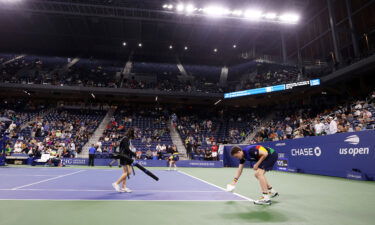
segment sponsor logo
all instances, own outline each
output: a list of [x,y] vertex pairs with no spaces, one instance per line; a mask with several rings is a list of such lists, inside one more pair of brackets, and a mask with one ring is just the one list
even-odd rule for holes
[[339,154],[342,155],[349,155],[354,157],[358,155],[368,155],[370,154],[369,147],[365,147],[363,148],[340,148],[339,150]]
[[344,142],[346,142],[352,145],[358,145],[360,142],[360,140],[358,136],[356,135],[352,135],[350,136],[349,136],[346,138]]
[[288,167],[288,161],[286,160],[278,160],[277,162],[277,166],[280,167]]
[[68,165],[84,165],[88,163],[86,159],[74,158],[76,159],[68,158],[63,158],[62,161],[63,164]]
[[315,147],[314,149],[314,153],[318,158],[320,156],[322,152],[320,148],[319,147]]
[[278,158],[285,158],[285,153],[278,153]]
[[286,143],[278,143],[274,146],[286,146]]
[[361,179],[363,179],[362,175],[348,174],[347,177],[348,178]]
[[[354,157],[362,155],[369,155],[370,153],[370,147],[366,146],[367,147],[361,146],[359,147],[341,148],[339,148],[339,154],[342,155],[346,155]],[[360,143],[360,139],[358,135],[353,135],[346,137],[347,138],[343,141],[351,145],[359,145]]]
[[322,151],[319,146],[314,148],[299,148],[291,149],[291,155],[294,156],[314,156],[318,157],[321,156],[322,152]]

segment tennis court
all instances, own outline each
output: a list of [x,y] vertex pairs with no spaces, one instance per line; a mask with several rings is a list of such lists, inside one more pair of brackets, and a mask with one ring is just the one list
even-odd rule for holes
[[117,193],[112,189],[111,184],[120,174],[120,169],[88,168],[83,167],[77,168],[7,167],[0,169],[0,207],[1,225],[26,224],[114,224],[122,223],[129,224],[269,224],[372,224],[375,218],[372,212],[375,207],[375,186],[373,182],[361,182],[329,177],[273,172],[269,173],[270,179],[281,195],[272,206],[256,206],[250,200],[259,196],[257,183],[248,169],[244,172],[235,194],[226,192],[221,188],[233,178],[234,168],[213,169],[185,168],[178,172],[159,169],[152,170],[160,178],[159,182],[154,181],[141,172],[136,170],[136,176],[131,177],[128,186],[133,189],[133,193]]

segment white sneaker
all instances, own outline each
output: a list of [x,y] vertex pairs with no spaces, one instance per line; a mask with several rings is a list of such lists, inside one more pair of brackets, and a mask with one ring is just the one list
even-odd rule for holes
[[269,192],[269,197],[271,198],[275,198],[275,197],[279,196],[278,192],[274,191],[273,192]]
[[133,191],[131,189],[127,188],[123,189],[121,189],[120,192],[126,193],[130,193]]
[[263,196],[264,197],[262,197],[258,200],[256,200],[255,199],[254,204],[259,205],[271,205],[272,203],[272,201],[270,199]]
[[114,183],[112,183],[112,187],[118,192],[122,191],[121,190],[120,186],[118,184]]

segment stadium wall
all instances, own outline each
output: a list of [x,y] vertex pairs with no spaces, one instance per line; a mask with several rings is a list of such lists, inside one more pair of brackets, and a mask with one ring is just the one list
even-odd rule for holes
[[[274,148],[279,155],[279,159],[274,169],[284,171],[340,177],[362,180],[375,180],[375,130],[370,130],[358,132],[337,134],[325,136],[309,137],[297,139],[263,143],[264,146]],[[229,167],[234,167],[238,166],[239,162],[230,156],[230,150],[232,146],[229,145],[224,147],[223,158],[224,166]]]
[[[179,167],[192,167],[213,168],[219,168],[223,167],[223,162],[221,161],[209,161],[189,160],[180,160],[175,164]],[[165,160],[137,160],[138,163],[146,167],[167,167],[169,163]],[[86,158],[63,158],[62,160],[64,165],[88,165],[88,159]],[[95,159],[95,165],[98,166],[108,166],[109,162],[113,161],[111,160],[113,159]],[[114,164],[115,167],[118,164]]]

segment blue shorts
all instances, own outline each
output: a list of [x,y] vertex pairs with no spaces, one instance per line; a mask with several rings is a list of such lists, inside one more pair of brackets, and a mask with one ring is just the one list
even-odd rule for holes
[[267,157],[259,166],[260,169],[264,169],[265,171],[269,171],[273,169],[274,166],[278,159],[278,154],[275,152],[271,154],[267,156]]

